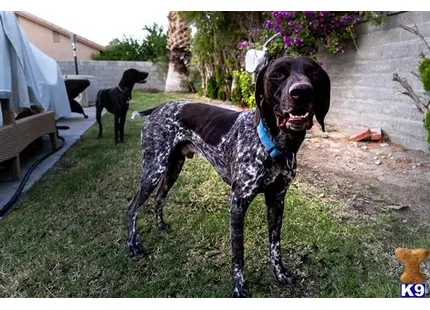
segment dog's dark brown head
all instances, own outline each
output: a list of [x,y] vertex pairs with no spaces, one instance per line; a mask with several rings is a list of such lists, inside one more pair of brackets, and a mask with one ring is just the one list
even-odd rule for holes
[[256,85],[256,89],[257,119],[263,118],[269,128],[276,132],[304,132],[313,126],[313,116],[315,115],[324,132],[324,119],[329,109],[330,101],[330,79],[326,72],[314,61],[305,57],[281,57],[270,62],[258,75]]
[[135,69],[127,69],[123,74],[122,78],[119,84],[124,87],[131,87],[136,83],[146,83],[146,80],[149,74],[148,72],[143,71],[139,71]]

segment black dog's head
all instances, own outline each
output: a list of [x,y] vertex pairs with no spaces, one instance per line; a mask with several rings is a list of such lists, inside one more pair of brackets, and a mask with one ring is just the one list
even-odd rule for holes
[[324,124],[324,119],[329,109],[330,101],[330,80],[326,72],[314,61],[305,57],[281,57],[270,62],[259,74],[257,78],[255,95],[257,107],[257,112],[258,118],[263,117],[270,127],[277,127],[280,131],[285,130],[301,132],[310,129],[313,125],[313,116],[315,115],[317,120],[320,124],[323,131],[325,131]]
[[127,69],[123,74],[120,84],[121,85],[125,87],[131,87],[136,83],[146,83],[146,80],[149,74],[148,72],[140,71],[139,71],[135,69]]

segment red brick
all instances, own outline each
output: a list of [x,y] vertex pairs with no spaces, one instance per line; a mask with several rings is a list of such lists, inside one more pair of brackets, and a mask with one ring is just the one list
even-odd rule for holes
[[356,141],[356,142],[367,139],[371,138],[371,130],[368,128],[356,134],[352,135],[349,139],[351,141]]
[[382,132],[381,128],[372,128],[371,131],[371,140],[374,141],[378,141],[382,139]]

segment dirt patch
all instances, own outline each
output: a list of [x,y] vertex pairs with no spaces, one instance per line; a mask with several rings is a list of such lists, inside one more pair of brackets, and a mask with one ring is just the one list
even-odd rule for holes
[[376,212],[400,212],[421,218],[430,218],[430,154],[421,151],[407,150],[400,146],[389,142],[380,143],[358,142],[348,142],[349,133],[343,129],[332,126],[327,126],[327,133],[323,133],[317,124],[309,131],[298,156],[298,178],[320,188],[322,193],[327,191],[337,199],[347,203],[352,213],[356,212],[372,214]]
[[[421,223],[430,218],[430,154],[422,151],[408,150],[401,146],[387,141],[382,143],[370,142],[352,142],[347,139],[352,133],[343,128],[330,125],[326,125],[326,133],[322,132],[317,123],[307,134],[306,138],[298,154],[298,167],[297,180],[309,183],[321,191],[320,195],[336,201],[341,201],[348,206],[351,214],[365,213],[370,215],[380,212],[394,212],[401,213],[410,218],[416,217]],[[236,110],[243,110],[226,102],[208,100],[208,103]]]

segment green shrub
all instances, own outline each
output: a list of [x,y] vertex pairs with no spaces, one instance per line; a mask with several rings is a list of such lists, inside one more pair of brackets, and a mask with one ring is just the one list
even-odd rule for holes
[[240,76],[240,71],[233,71],[233,79],[235,83],[235,87],[236,88],[232,89],[231,100],[234,104],[240,104],[242,100],[242,95],[241,93],[239,80]]
[[199,96],[203,96],[203,90],[202,83],[200,82],[196,82],[195,85],[195,89],[197,93]]
[[422,83],[423,83],[424,88],[428,93],[430,90],[430,58],[424,58],[420,63],[418,69]]
[[[430,92],[430,58],[424,58],[420,63],[418,67],[418,69],[423,86],[425,90],[425,91]],[[427,140],[428,143],[430,143],[430,112],[427,112],[425,119],[425,127],[428,133]],[[430,145],[429,148],[430,150]]]
[[243,104],[244,103],[247,107],[251,108],[255,107],[255,96],[254,92],[255,92],[254,86],[252,82],[252,75],[246,72],[241,72],[239,79],[239,83],[241,91]]
[[226,96],[226,92],[222,89],[220,88],[218,91],[217,95],[217,99],[224,101],[227,99]]
[[255,88],[252,82],[252,77],[249,73],[242,71],[233,71],[233,77],[236,83],[236,87],[232,93],[232,101],[235,103],[242,104],[250,108],[255,108]]
[[195,91],[200,95],[204,94],[203,93],[202,88],[202,80],[201,75],[199,71],[194,63],[192,63],[192,64],[188,66],[188,80],[192,85]]
[[207,97],[211,98],[212,99],[216,99],[217,97],[218,90],[217,89],[216,81],[215,77],[211,76],[208,80],[207,91]]

